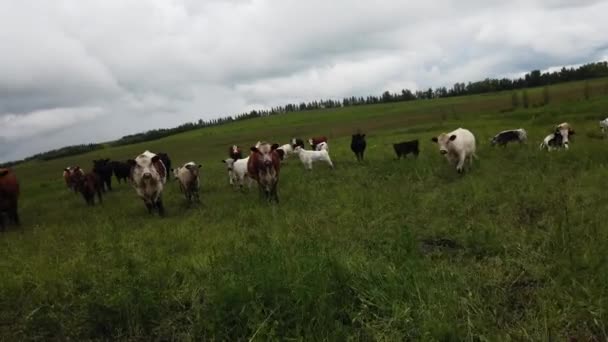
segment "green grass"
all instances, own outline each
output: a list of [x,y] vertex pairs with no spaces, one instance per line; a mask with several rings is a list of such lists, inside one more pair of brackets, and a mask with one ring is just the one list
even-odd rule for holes
[[[147,143],[101,150],[67,159],[28,163],[15,168],[23,188],[20,210],[24,227],[0,234],[0,340],[85,340],[89,339],[162,340],[563,340],[570,337],[603,340],[608,339],[608,193],[604,187],[608,168],[608,142],[598,136],[598,120],[607,113],[608,96],[601,93],[606,80],[593,80],[594,97],[588,101],[582,100],[582,82],[552,86],[550,106],[510,110],[511,94],[507,93],[290,114],[195,131]],[[81,197],[67,191],[60,174],[65,166],[78,164],[88,169],[95,157],[131,158],[146,149],[169,152],[175,165],[192,160],[203,163],[202,204],[188,208],[175,182],[169,183],[164,194],[167,217],[149,216],[132,188],[117,184],[101,206],[87,207]],[[304,137],[314,134],[328,134],[335,172],[320,164],[307,173],[297,159],[290,158],[281,170],[278,207],[260,201],[256,190],[239,194],[228,186],[222,159],[231,143],[248,146],[261,139],[285,143],[292,135]],[[461,176],[449,167],[429,138],[460,126],[471,129],[477,137],[479,159],[470,173]],[[539,152],[538,144],[554,125],[568,119],[577,132],[569,152]],[[487,142],[498,130],[526,127],[531,141],[526,145],[492,149]],[[391,143],[416,138],[421,140],[421,156],[395,162]],[[350,133],[359,127],[368,134],[367,161],[359,165],[349,149]],[[529,90],[532,104],[541,101],[542,89]]]

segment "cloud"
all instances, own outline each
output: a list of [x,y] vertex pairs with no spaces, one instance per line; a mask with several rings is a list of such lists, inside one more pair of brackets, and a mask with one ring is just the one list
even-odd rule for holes
[[380,1],[211,0],[207,1],[184,0],[96,1],[59,0],[50,2],[0,0],[0,44],[7,52],[0,55],[0,162],[64,145],[108,140],[149,129],[174,126],[184,122],[233,114],[255,108],[332,97],[378,94],[385,90],[419,89],[484,78],[514,75],[536,68],[542,69],[604,59],[608,56],[607,21],[603,18],[608,9],[607,1],[517,0],[511,2],[474,0]]

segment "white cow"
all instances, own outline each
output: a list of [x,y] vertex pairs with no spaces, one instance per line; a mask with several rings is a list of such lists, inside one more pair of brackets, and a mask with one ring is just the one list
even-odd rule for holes
[[135,189],[137,194],[144,202],[150,214],[156,208],[160,215],[164,215],[164,209],[161,196],[167,176],[167,171],[165,166],[158,155],[146,150],[136,158],[128,161],[128,163],[131,167],[131,171],[132,185]]
[[608,118],[605,118],[605,119],[599,122],[600,128],[603,133],[608,133]]
[[472,167],[474,157],[477,158],[476,153],[476,141],[474,136],[468,129],[459,128],[449,133],[442,133],[437,137],[433,137],[432,140],[438,144],[440,153],[446,156],[446,158],[450,164],[455,165],[458,172],[463,172],[465,160],[469,159],[470,165]]
[[180,189],[185,196],[187,201],[191,202],[195,201],[200,202],[199,194],[200,182],[200,170],[201,166],[193,162],[187,162],[183,166],[173,170],[174,177],[179,181]]
[[230,158],[221,161],[225,163],[228,171],[229,179],[230,184],[234,186],[242,188],[245,184],[246,180],[247,182],[248,188],[251,188],[253,181],[248,175],[247,166],[250,157],[247,157],[243,159],[234,160]]
[[316,151],[308,150],[304,150],[302,147],[298,146],[294,150],[294,154],[298,155],[302,163],[307,170],[312,170],[312,163],[318,161],[322,161],[327,163],[333,170],[334,166],[327,150]]

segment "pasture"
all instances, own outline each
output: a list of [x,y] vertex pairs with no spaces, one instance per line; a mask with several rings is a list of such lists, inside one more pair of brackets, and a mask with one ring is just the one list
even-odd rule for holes
[[[608,79],[592,80],[592,98],[582,99],[583,82],[552,86],[550,105],[511,109],[511,93],[505,93],[344,108],[256,119],[177,135],[147,143],[118,147],[49,162],[33,162],[15,167],[22,186],[20,209],[23,226],[0,233],[0,340],[75,340],[98,339],[143,340],[563,340],[569,338],[607,340],[608,332],[608,192],[604,187],[608,169],[608,141],[600,136],[598,121],[608,114],[608,97],[604,92]],[[91,160],[104,157],[119,160],[133,158],[145,150],[168,152],[175,167],[191,160],[201,164],[201,204],[188,207],[174,179],[167,184],[163,195],[167,217],[150,216],[130,185],[113,183],[114,191],[105,195],[103,205],[88,208],[81,197],[67,190],[61,176],[65,165],[78,165],[90,171]],[[257,187],[243,193],[230,188],[224,163],[229,145],[237,144],[246,150],[259,139],[284,144],[293,136],[305,138],[318,134],[327,135],[335,171],[319,163],[308,173],[294,155],[281,168],[278,206],[259,201]],[[438,133],[465,126],[477,136],[478,158],[471,172],[460,175],[442,157],[430,139]],[[537,147],[555,124],[568,120],[577,131],[569,151],[541,152]],[[528,144],[492,148],[488,140],[500,130],[521,127],[528,131]],[[391,143],[420,138],[421,155],[396,161]],[[350,149],[350,136],[358,127],[367,134],[366,160],[359,165]],[[529,90],[532,101],[540,101],[542,89]]]

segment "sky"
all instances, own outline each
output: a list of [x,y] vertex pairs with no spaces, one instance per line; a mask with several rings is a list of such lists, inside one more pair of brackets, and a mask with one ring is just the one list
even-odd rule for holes
[[608,0],[500,0],[379,0],[369,1],[347,0],[98,0],[0,0],[0,44],[3,48],[0,57],[0,163],[67,145],[106,141],[151,129],[173,127],[185,122],[214,118],[288,103],[349,96],[363,96],[408,88],[412,90],[495,77],[516,75],[535,69],[545,69],[608,59]]

